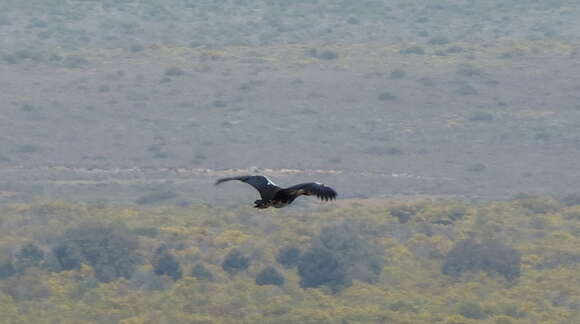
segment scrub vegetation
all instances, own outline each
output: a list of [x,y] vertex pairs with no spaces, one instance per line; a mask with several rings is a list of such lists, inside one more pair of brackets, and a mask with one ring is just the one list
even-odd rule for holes
[[[545,324],[580,323],[580,131],[580,7],[577,0],[295,0],[1,0],[0,15],[0,323],[139,324],[340,323]],[[315,180],[329,184],[339,192],[338,200],[323,205],[312,199],[298,199],[290,208],[258,211],[244,205],[257,198],[255,190],[246,186],[213,187],[216,178],[256,173],[268,175],[283,185]]]
[[[10,205],[2,208],[0,234],[0,310],[6,323],[286,323],[569,323],[580,320],[578,272],[580,268],[579,206],[543,197],[528,196],[504,202],[473,204],[442,200],[399,201],[393,200],[343,200],[342,205],[305,212],[291,210],[260,212],[248,208],[226,209],[197,205],[186,207],[130,207],[52,202]],[[409,210],[404,222],[399,221],[401,210]]]

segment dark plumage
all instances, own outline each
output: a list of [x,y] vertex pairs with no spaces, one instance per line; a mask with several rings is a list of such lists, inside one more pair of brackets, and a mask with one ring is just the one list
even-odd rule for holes
[[326,201],[335,199],[338,193],[333,189],[323,184],[316,182],[304,183],[286,188],[282,188],[273,183],[271,180],[264,176],[253,176],[247,175],[245,176],[231,177],[218,179],[215,184],[218,185],[224,182],[234,180],[238,180],[249,184],[258,190],[261,196],[262,200],[256,200],[254,207],[262,209],[270,207],[281,208],[286,206],[294,201],[299,195],[307,195],[305,196],[315,195],[320,199]]

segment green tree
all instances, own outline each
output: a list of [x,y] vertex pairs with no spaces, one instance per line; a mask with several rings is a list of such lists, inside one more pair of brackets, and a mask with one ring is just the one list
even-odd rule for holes
[[314,239],[312,244],[315,248],[325,250],[333,254],[336,259],[341,263],[350,278],[370,283],[374,283],[379,280],[383,265],[383,251],[372,242],[375,237],[375,233],[366,224],[347,221],[344,223],[323,228],[318,236]]
[[301,250],[299,248],[292,246],[287,246],[280,249],[276,258],[277,262],[286,268],[290,268],[295,267],[298,263],[300,259],[301,254]]
[[15,263],[16,267],[20,272],[27,268],[32,267],[40,267],[43,261],[44,261],[45,255],[44,251],[34,244],[29,243],[21,247],[15,259]]
[[277,269],[271,266],[268,266],[261,271],[257,276],[255,280],[257,285],[273,285],[280,286],[284,285],[285,280],[284,278]]
[[101,224],[87,223],[71,229],[66,232],[53,250],[62,270],[78,269],[81,263],[85,263],[90,265],[94,268],[96,278],[103,282],[108,282],[118,277],[129,278],[134,271],[139,261],[137,253],[137,237],[125,225],[115,224],[105,225]]
[[446,257],[442,269],[442,273],[451,276],[458,276],[467,271],[484,271],[490,274],[498,274],[510,279],[514,279],[520,276],[521,272],[520,270],[521,256],[518,251],[497,241],[488,240],[481,243],[476,242],[472,240],[465,240],[456,244]]
[[353,279],[371,283],[377,282],[381,274],[383,262],[383,253],[378,247],[371,243],[374,235],[368,226],[350,221],[344,223],[323,228],[318,236],[313,239],[312,249],[303,254],[298,265],[298,273],[301,278],[300,285],[305,288],[326,285],[335,291],[339,290],[350,285]]
[[344,264],[339,261],[334,253],[324,249],[316,248],[303,254],[298,265],[298,273],[300,277],[300,286],[303,288],[314,288],[326,285],[334,291],[339,291],[351,285],[351,280],[347,275]]
[[3,261],[5,262],[0,263],[0,280],[6,279],[17,273],[16,269],[15,268],[12,263],[13,262],[7,261]]
[[213,276],[211,272],[201,263],[198,263],[193,267],[192,272],[192,276],[200,280],[207,281],[211,281],[213,280]]
[[178,280],[182,278],[182,269],[175,256],[165,249],[161,247],[157,252],[153,260],[153,266],[155,274],[160,275],[166,275],[174,279],[174,280]]
[[234,249],[227,254],[222,264],[222,269],[232,275],[244,270],[248,268],[251,262],[249,258],[245,256],[238,250]]

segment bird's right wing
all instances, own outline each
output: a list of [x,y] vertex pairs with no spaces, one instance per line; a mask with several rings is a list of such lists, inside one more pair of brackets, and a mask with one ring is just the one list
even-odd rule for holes
[[308,196],[313,195],[317,196],[319,199],[327,201],[329,200],[333,200],[337,197],[337,192],[332,188],[326,185],[316,182],[309,183],[303,183],[287,188],[281,190],[291,195],[297,196],[304,195]]
[[252,186],[257,189],[260,195],[263,200],[269,200],[273,199],[276,193],[280,188],[269,179],[264,176],[255,176],[245,175],[247,176],[242,176],[222,178],[218,179],[215,183],[216,186],[224,182],[235,180],[241,181],[246,183]]

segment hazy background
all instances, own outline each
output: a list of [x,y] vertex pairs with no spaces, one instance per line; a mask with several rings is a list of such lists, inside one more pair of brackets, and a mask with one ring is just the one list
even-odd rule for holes
[[[403,0],[399,1],[273,0],[0,0],[0,322],[13,324],[84,323],[228,324],[443,323],[543,324],[580,323],[580,55],[580,1],[547,0]],[[216,178],[249,173],[266,174],[281,186],[317,180],[336,188],[340,199],[330,202],[301,198],[288,208],[260,210],[251,208],[258,192],[239,181],[213,187]]]
[[0,4],[0,198],[3,203],[43,198],[148,204],[158,202],[183,204],[198,202],[237,205],[252,202],[256,193],[241,185],[215,188],[211,185],[217,177],[260,170],[282,186],[309,180],[324,181],[337,189],[343,198],[428,195],[483,200],[507,198],[521,192],[561,196],[578,191],[580,145],[580,16],[577,1],[482,0],[462,1],[202,1],[198,0],[124,1],[4,0]]

